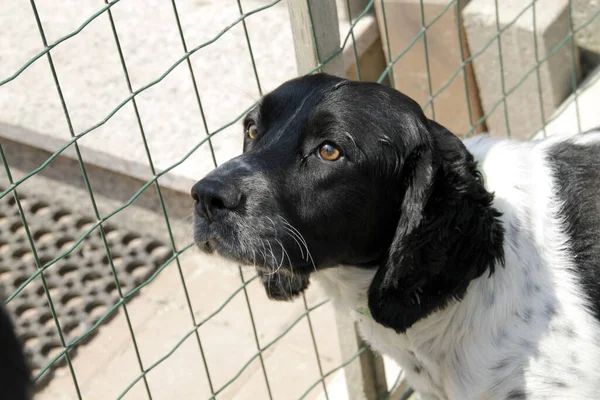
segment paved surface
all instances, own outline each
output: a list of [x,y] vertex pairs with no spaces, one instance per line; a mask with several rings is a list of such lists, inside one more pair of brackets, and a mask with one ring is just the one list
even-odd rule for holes
[[[172,263],[135,297],[127,305],[142,361],[146,368],[167,354],[193,328],[177,265]],[[90,342],[80,344],[73,362],[83,399],[116,399],[140,373],[125,316],[121,308],[114,319],[99,328],[98,334]],[[240,291],[216,316],[201,326],[199,331],[214,387],[218,389],[231,379],[257,351],[244,294]],[[307,322],[304,318],[277,343],[263,353],[273,397],[280,399],[299,398],[319,377],[314,350]],[[213,256],[206,256],[192,249],[180,256],[182,269],[196,319],[201,321],[220,307],[241,284],[238,267]],[[173,354],[147,375],[153,399],[201,399],[210,397],[210,391],[195,335],[192,334]],[[248,285],[248,294],[254,315],[260,345],[264,346],[286,330],[305,310],[302,302],[283,303],[268,300],[261,285],[255,281]],[[332,307],[328,303],[310,313],[324,372],[334,368],[341,362]],[[23,184],[42,193],[54,193],[53,202],[70,205],[73,214],[86,211],[89,200],[86,192],[37,175]],[[267,399],[262,369],[257,358],[221,395],[219,399]],[[164,224],[162,217],[133,205],[110,219],[111,224],[125,228],[142,221],[151,233]],[[58,370],[50,382],[38,395],[36,399],[77,399],[69,369],[63,367]],[[189,243],[190,221],[172,221],[176,242]],[[329,379],[335,399],[345,399],[345,388],[342,374],[333,374]],[[119,201],[97,196],[100,211],[103,215],[120,205]],[[141,381],[123,398],[130,399],[146,399],[145,390]],[[309,307],[323,300],[324,296],[315,285],[307,292]],[[307,398],[316,398],[322,390],[320,385]],[[12,169],[16,179],[24,172]],[[5,184],[6,178],[0,171],[0,183]],[[252,271],[245,270],[246,279],[252,276]]]
[[[74,37],[62,43],[51,52],[75,131],[79,133],[104,119],[122,101],[129,95],[108,17],[104,13]],[[188,67],[184,61],[160,83],[139,95],[137,99],[148,143],[158,170],[169,167],[206,136]],[[213,44],[195,53],[191,59],[209,128],[212,132],[234,119],[258,99],[259,95],[241,22]],[[156,79],[184,54],[171,2],[158,0],[122,1],[111,7],[134,90]],[[36,135],[29,141],[54,152],[70,135],[46,58],[42,57],[18,77],[0,90],[0,121],[29,129]],[[129,103],[106,123],[80,140],[87,161],[97,160],[106,167],[146,180],[151,176],[133,108]],[[262,87],[267,91],[296,75],[294,52],[286,5],[283,1],[273,7],[248,17],[247,23]],[[1,2],[0,7],[0,81],[11,75],[43,47],[29,2]],[[189,50],[212,39],[240,16],[236,1],[206,0],[180,0],[176,3]],[[69,0],[58,2],[38,2],[38,8],[49,44],[74,30],[105,4],[99,0]],[[172,171],[172,181],[164,181],[186,192],[193,181],[213,167],[208,146],[203,146],[181,166]],[[240,122],[216,136],[213,141],[218,162],[222,162],[241,152]],[[265,0],[245,0],[242,4],[246,12],[271,3]]]
[[[142,296],[130,303],[129,309],[136,338],[145,366],[151,365],[170,351],[191,329],[190,316],[178,273],[174,265],[162,273],[158,279],[146,288]],[[87,345],[73,361],[84,399],[114,399],[140,374],[125,317],[122,311],[96,338]],[[198,330],[201,339],[214,386],[219,388],[232,378],[256,352],[252,330],[243,293],[239,293],[221,312]],[[297,398],[319,378],[307,323],[304,319],[278,343],[264,353],[264,357],[272,392],[275,398],[286,399]],[[192,334],[174,354],[148,374],[149,385],[154,399],[190,399],[211,397],[196,337]],[[204,259],[196,253],[181,259],[196,318],[201,320],[218,308],[241,284],[237,269]],[[267,300],[262,288],[255,282],[249,285],[248,290],[256,319],[259,340],[264,345],[279,334],[304,311],[300,303],[274,303]],[[339,359],[334,327],[332,308],[326,306],[312,314],[312,321],[319,338],[319,348],[324,368],[331,369]],[[259,360],[255,360],[219,398],[254,399],[267,398],[265,384]],[[63,368],[40,395],[38,399],[76,399],[72,379],[68,370]],[[141,381],[127,394],[126,399],[146,399],[144,387]],[[313,302],[322,296],[314,290],[310,297]],[[315,390],[309,398],[314,398],[320,390]]]

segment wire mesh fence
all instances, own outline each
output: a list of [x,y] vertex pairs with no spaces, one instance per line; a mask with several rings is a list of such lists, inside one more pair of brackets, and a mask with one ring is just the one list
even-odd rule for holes
[[[255,48],[268,44],[252,42],[248,26],[256,16],[284,2],[277,0],[266,3],[250,2],[254,9],[239,0],[235,2],[239,15],[212,37],[195,46],[189,46],[178,7],[179,0],[170,0],[172,17],[180,39],[181,54],[174,63],[155,77],[139,85],[134,85],[119,33],[119,26],[113,14],[124,0],[107,1],[75,29],[53,41],[49,41],[35,0],[30,0],[30,6],[43,48],[15,70],[0,78],[0,90],[12,82],[23,78],[24,73],[36,63],[47,62],[65,120],[69,138],[36,167],[18,179],[14,177],[5,152],[5,144],[0,141],[0,154],[8,183],[0,194],[0,199],[12,199],[16,207],[36,271],[22,281],[6,299],[8,305],[24,293],[28,286],[40,282],[61,348],[36,373],[35,379],[40,380],[59,363],[66,363],[78,399],[83,397],[71,351],[81,344],[118,310],[123,311],[140,373],[120,392],[119,398],[125,398],[134,386],[142,384],[148,399],[153,397],[147,375],[170,357],[190,338],[196,343],[204,368],[209,389],[208,398],[219,398],[244,372],[254,362],[259,362],[268,398],[273,398],[268,370],[265,366],[265,353],[303,321],[307,322],[319,378],[305,389],[300,398],[313,397],[318,390],[330,399],[327,382],[334,374],[360,358],[368,349],[364,345],[333,368],[326,370],[321,361],[317,336],[313,329],[311,314],[327,303],[323,301],[311,305],[304,296],[301,300],[303,312],[269,342],[260,341],[255,322],[261,318],[260,310],[254,309],[248,294],[248,285],[255,281],[256,276],[249,277],[239,268],[240,284],[225,301],[204,318],[199,319],[195,314],[180,257],[194,247],[192,242],[180,246],[174,238],[171,219],[164,200],[163,187],[159,182],[202,148],[208,147],[213,167],[218,165],[213,140],[222,132],[238,122],[256,103],[245,109],[236,110],[236,116],[220,127],[211,129],[199,81],[212,77],[198,75],[191,60],[202,50],[210,46],[219,46],[220,40],[236,27],[242,30],[257,93],[262,96],[264,89],[258,69]],[[571,0],[568,5],[568,32],[541,56],[538,51],[537,17],[544,2],[540,0],[524,2],[509,23],[501,22],[501,1],[494,1],[495,33],[479,48],[467,52],[463,24],[463,1],[448,0],[435,15],[426,14],[427,0],[419,1],[419,32],[399,51],[393,52],[389,30],[396,22],[388,16],[390,4],[384,0],[364,1],[357,13],[354,2],[347,0],[337,2],[349,18],[348,30],[342,34],[339,47],[330,54],[322,54],[316,49],[317,62],[308,73],[325,69],[331,63],[342,58],[345,49],[351,49],[354,72],[358,79],[363,79],[356,28],[364,18],[377,12],[380,17],[379,28],[386,65],[379,73],[377,81],[395,86],[405,78],[393,68],[416,46],[423,46],[426,89],[426,101],[421,104],[434,120],[440,111],[439,99],[458,78],[463,80],[469,129],[455,133],[462,136],[472,136],[495,112],[502,112],[507,136],[512,136],[510,98],[524,83],[533,78],[537,84],[537,104],[528,105],[538,110],[541,123],[530,137],[542,132],[545,136],[547,127],[560,113],[547,116],[541,70],[560,51],[568,49],[570,58],[569,79],[571,97],[563,103],[563,108],[573,104],[576,111],[578,132],[583,131],[579,109],[579,97],[584,87],[580,86],[578,53],[575,37],[598,19],[600,10],[591,10],[585,21],[576,25],[573,21]],[[82,129],[76,129],[53,57],[53,53],[101,18],[107,19],[127,90],[127,95],[98,121],[91,121]],[[40,257],[39,242],[29,227],[27,208],[20,193],[22,185],[41,172],[66,151],[73,151],[82,175],[93,217],[71,242],[51,257]],[[100,212],[88,173],[89,166],[80,148],[80,143],[109,121],[125,106],[132,108],[150,176],[130,198],[108,213]],[[65,335],[65,327],[60,321],[47,277],[60,261],[81,249],[82,244],[92,235],[97,235],[116,289],[115,302],[87,329],[74,337]],[[180,64],[188,71],[204,134],[169,166],[157,168],[153,151],[147,140],[146,126],[138,102],[138,96],[163,82]],[[144,280],[128,291],[122,289],[108,227],[111,219],[132,205],[148,189],[155,190],[168,239],[169,255]],[[188,331],[181,332],[177,343],[153,363],[144,363],[131,320],[129,301],[152,282],[170,265],[177,269],[190,321]],[[200,328],[222,311],[237,296],[243,296],[251,323],[255,352],[224,384],[216,385],[211,376],[211,366],[206,357]],[[439,85],[433,85],[431,66],[430,32],[440,20],[453,12],[456,25],[459,64],[446,81]],[[510,85],[505,79],[507,66],[503,58],[503,36],[526,17],[530,17],[535,63]],[[473,114],[471,103],[478,101],[469,85],[468,68],[491,49],[497,50],[501,91],[498,97],[486,105],[483,115]],[[399,376],[384,396],[406,399],[411,393]],[[311,6],[317,3],[307,1],[313,44],[318,42]],[[443,125],[448,121],[438,120]]]

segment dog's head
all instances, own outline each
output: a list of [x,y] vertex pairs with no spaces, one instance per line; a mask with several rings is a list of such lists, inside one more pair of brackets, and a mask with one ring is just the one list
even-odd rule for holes
[[502,259],[503,230],[497,220],[498,212],[491,207],[492,195],[484,189],[473,159],[460,140],[435,122],[427,119],[417,103],[397,91],[378,84],[350,81],[319,73],[289,81],[264,97],[244,119],[244,153],[214,170],[192,188],[192,195],[196,202],[195,239],[200,248],[239,262],[256,266],[270,297],[289,300],[307,288],[311,271],[345,265],[378,269],[368,292],[370,312],[376,321],[402,332],[419,319],[463,295],[469,282],[487,271],[492,272],[495,262]]

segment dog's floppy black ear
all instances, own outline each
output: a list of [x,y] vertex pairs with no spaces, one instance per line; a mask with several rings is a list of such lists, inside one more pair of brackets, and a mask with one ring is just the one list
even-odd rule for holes
[[462,297],[470,281],[486,272],[492,273],[496,262],[503,262],[503,229],[498,219],[500,213],[492,207],[493,195],[485,190],[473,158],[459,139],[437,123],[430,120],[421,145],[417,145],[409,154],[402,167],[403,197],[398,225],[385,262],[379,268],[369,288],[368,298],[370,313],[376,321],[399,332],[403,332],[420,319]]

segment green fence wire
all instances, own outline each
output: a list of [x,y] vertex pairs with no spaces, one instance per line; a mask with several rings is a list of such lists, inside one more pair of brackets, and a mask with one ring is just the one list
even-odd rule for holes
[[[70,139],[39,166],[20,179],[14,180],[3,145],[0,141],[0,154],[9,185],[0,195],[0,199],[11,195],[19,210],[37,270],[6,299],[8,304],[36,279],[41,280],[62,348],[37,375],[37,380],[62,359],[66,361],[78,399],[82,398],[76,371],[71,361],[70,350],[82,342],[119,309],[123,311],[136,355],[139,374],[120,394],[119,399],[123,397],[142,380],[148,399],[153,397],[146,375],[176,352],[187,339],[193,336],[197,344],[210,390],[208,398],[215,399],[234,382],[238,379],[252,362],[259,360],[269,399],[274,397],[263,356],[265,352],[291,331],[300,321],[307,320],[319,375],[319,379],[306,389],[301,398],[305,398],[320,385],[326,398],[329,398],[326,379],[361,356],[368,348],[364,347],[330,371],[324,371],[310,314],[327,302],[309,306],[306,297],[302,298],[304,312],[268,344],[260,344],[255,322],[261,315],[253,310],[246,287],[255,280],[256,276],[246,280],[240,266],[240,286],[216,309],[201,321],[196,319],[179,257],[193,247],[192,243],[178,247],[175,242],[170,218],[166,209],[159,179],[184,162],[202,146],[209,146],[214,167],[218,166],[211,138],[241,119],[250,109],[242,110],[232,121],[212,131],[207,120],[191,57],[200,50],[218,42],[221,37],[238,24],[242,26],[259,95],[263,92],[247,27],[247,19],[278,4],[283,0],[277,0],[246,12],[241,1],[237,0],[239,16],[210,40],[190,49],[187,43],[177,6],[177,0],[170,0],[184,54],[157,78],[133,91],[127,64],[119,38],[118,29],[112,12],[121,0],[104,1],[105,5],[93,14],[76,29],[52,43],[47,42],[45,31],[34,0],[29,0],[44,48],[9,76],[0,80],[0,87],[16,79],[37,60],[46,57],[69,131]],[[529,1],[512,21],[502,26],[499,16],[499,1],[495,0],[496,10],[496,33],[481,49],[465,58],[463,50],[463,40],[460,35],[462,18],[458,0],[449,0],[441,12],[426,22],[425,3],[420,1],[420,17],[421,29],[402,51],[392,55],[388,28],[395,23],[387,18],[385,0],[371,0],[357,16],[352,15],[351,0],[345,0],[345,6],[351,23],[338,50],[323,60],[317,53],[319,63],[311,72],[318,71],[336,57],[340,57],[347,46],[351,45],[357,77],[362,80],[355,27],[367,15],[372,13],[377,1],[383,17],[382,32],[387,64],[377,81],[384,82],[387,78],[392,86],[403,78],[394,75],[393,66],[422,39],[426,66],[428,101],[422,105],[425,110],[431,108],[431,116],[435,119],[434,101],[459,75],[463,76],[470,128],[466,133],[467,137],[503,103],[507,135],[511,135],[507,100],[534,72],[539,89],[538,100],[543,132],[553,119],[545,115],[541,85],[540,67],[565,45],[569,46],[571,61],[571,83],[573,95],[563,106],[575,102],[579,132],[581,128],[578,98],[582,89],[577,86],[575,35],[588,26],[600,15],[600,10],[593,13],[585,23],[575,28],[572,19],[572,6],[569,0],[569,33],[541,59],[538,49],[537,35],[533,35],[535,51],[535,63],[512,88],[506,85],[501,41],[503,33],[513,26],[527,11],[533,10],[533,32],[536,32],[536,0]],[[81,32],[93,21],[103,15],[108,17],[129,95],[102,119],[80,132],[75,131],[52,57],[52,50]],[[40,260],[27,220],[19,193],[19,186],[43,170],[68,148],[74,148],[96,221],[70,247],[45,263]],[[119,299],[92,327],[70,343],[66,342],[44,274],[46,270],[71,253],[96,229],[100,235],[118,293]],[[152,177],[122,205],[104,216],[100,214],[79,145],[81,139],[106,123],[123,107],[130,102],[132,106]],[[155,167],[136,99],[139,94],[158,84],[185,60],[188,69],[205,135],[177,162],[159,172]],[[122,291],[103,224],[128,207],[150,186],[154,186],[160,205],[171,250],[171,257],[146,280],[128,293]],[[175,346],[151,365],[143,364],[127,305],[130,299],[154,280],[171,262],[176,265],[190,316],[190,328],[177,342]],[[215,386],[205,354],[199,328],[218,315],[230,301],[242,292],[244,297],[253,332],[256,353],[220,387]],[[460,49],[460,64],[447,81],[435,91],[432,84],[427,33],[432,26],[452,9],[456,11]],[[495,43],[498,48],[502,97],[482,117],[475,121],[470,106],[473,101],[467,83],[467,66]],[[407,398],[411,392],[407,389],[400,398]]]

